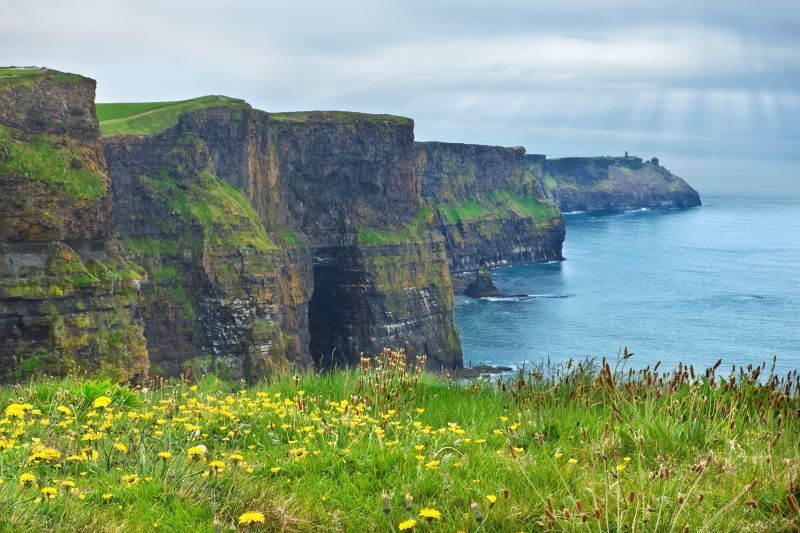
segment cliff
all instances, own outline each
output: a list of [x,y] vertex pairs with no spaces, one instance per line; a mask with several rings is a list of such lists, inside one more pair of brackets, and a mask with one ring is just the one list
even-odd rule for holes
[[561,213],[552,201],[545,197],[538,181],[529,173],[524,147],[515,148],[435,142],[416,143],[416,160],[418,187],[422,197],[434,210],[437,226],[445,237],[451,272],[457,275],[457,284],[462,288],[470,279],[463,273],[477,271],[481,261],[491,265],[560,260],[565,233]]
[[543,156],[530,155],[528,159],[529,172],[541,183],[545,195],[555,201],[563,212],[594,210],[618,210],[642,208],[679,208],[701,206],[699,194],[681,178],[671,173],[654,158],[646,162],[637,157],[595,157],[585,158],[575,157],[547,159]]
[[[134,108],[129,117],[117,106],[100,107],[105,137],[105,149],[113,184],[116,228],[124,237],[129,256],[145,266],[153,279],[145,289],[145,323],[152,361],[166,374],[199,362],[233,376],[258,377],[287,364],[332,366],[358,363],[361,352],[377,353],[385,346],[406,347],[410,353],[426,353],[431,367],[461,366],[460,346],[452,319],[453,298],[442,238],[430,229],[430,217],[416,194],[413,161],[413,121],[397,117],[351,113],[310,113],[270,114],[252,109],[239,100],[204,100],[210,105],[188,106],[184,103],[167,103],[157,110]],[[154,118],[176,106],[188,107],[167,120]]]
[[43,69],[0,69],[0,188],[4,197],[0,205],[0,379],[19,379],[42,369],[53,375],[72,371],[89,371],[121,380],[138,379],[147,374],[148,357],[137,309],[139,285],[147,278],[140,268],[124,259],[110,233],[111,207],[110,187],[94,107],[95,81],[80,76]]

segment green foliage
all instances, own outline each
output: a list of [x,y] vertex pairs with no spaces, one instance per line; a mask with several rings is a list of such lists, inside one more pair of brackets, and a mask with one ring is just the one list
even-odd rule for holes
[[242,192],[238,189],[204,170],[195,179],[186,179],[184,187],[179,187],[176,179],[167,172],[163,172],[156,178],[142,177],[149,184],[172,204],[173,208],[184,220],[196,222],[202,229],[205,239],[218,249],[252,247],[259,251],[268,251],[277,250],[277,246],[271,241],[258,215]]
[[[141,391],[117,386],[109,381],[33,380],[21,386],[0,388],[0,415],[7,430],[0,429],[0,457],[4,482],[0,487],[0,530],[188,530],[235,529],[243,512],[262,512],[266,522],[245,527],[248,531],[289,530],[396,531],[400,523],[414,518],[417,530],[450,531],[625,531],[796,531],[800,515],[797,511],[800,433],[798,386],[795,380],[742,371],[725,376],[680,367],[671,372],[611,370],[611,366],[590,362],[535,366],[497,381],[458,382],[422,371],[424,360],[409,361],[401,352],[388,352],[364,361],[360,369],[278,376],[250,389],[198,371],[199,382],[155,383]],[[37,444],[55,450],[60,459],[30,459]],[[38,486],[22,484],[21,474],[34,474]],[[101,395],[111,399],[107,406],[92,405]],[[40,491],[46,486],[57,490],[51,500]]]
[[15,67],[0,67],[0,90],[4,90],[12,88],[27,87],[31,86],[40,80],[47,78],[52,82],[57,83],[70,83],[85,80],[82,76],[76,74],[66,73],[38,67],[19,68]]
[[97,115],[100,122],[101,134],[105,137],[124,135],[154,135],[163,131],[177,123],[179,117],[188,112],[215,107],[229,107],[235,109],[242,109],[249,108],[248,104],[244,101],[223,96],[206,96],[182,101],[129,103],[96,103]]
[[330,121],[345,124],[354,124],[360,122],[384,123],[408,125],[413,124],[412,120],[408,118],[389,114],[373,114],[357,112],[337,111],[308,111],[306,112],[296,112],[270,113],[269,115],[272,120],[285,123],[299,123],[322,122]]
[[491,219],[504,218],[513,213],[519,217],[531,217],[541,220],[558,217],[560,213],[557,207],[548,200],[541,200],[530,194],[520,194],[510,191],[493,191],[488,193],[477,195],[456,203],[435,203],[436,209],[440,216],[452,224],[456,224],[460,221],[468,222]]
[[430,229],[433,219],[433,209],[426,205],[421,208],[419,212],[412,221],[405,226],[400,228],[384,229],[378,229],[367,227],[362,227],[357,234],[357,244],[366,246],[383,245],[393,245],[402,244],[419,241],[424,238],[425,232]]
[[51,192],[79,202],[92,202],[105,197],[107,189],[107,181],[104,173],[86,168],[88,156],[84,148],[71,139],[43,134],[38,135],[28,140],[15,139],[13,135],[14,130],[0,125],[0,155],[7,154],[0,158],[0,175],[41,183],[50,188]]

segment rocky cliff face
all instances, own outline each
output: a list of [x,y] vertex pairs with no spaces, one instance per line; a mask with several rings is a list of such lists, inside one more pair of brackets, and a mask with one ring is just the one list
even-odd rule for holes
[[450,268],[456,276],[456,283],[462,287],[470,281],[470,276],[458,274],[476,271],[482,261],[490,265],[525,262],[540,262],[562,259],[561,251],[565,233],[561,214],[554,204],[543,195],[539,183],[528,171],[525,149],[435,142],[416,143],[418,185],[421,196],[434,210],[437,225],[445,237]]
[[174,373],[206,355],[218,371],[255,378],[277,367],[314,362],[324,366],[357,363],[360,353],[377,353],[385,346],[405,347],[412,353],[427,353],[431,366],[460,366],[460,348],[452,319],[452,294],[442,238],[432,230],[416,191],[413,162],[413,121],[396,117],[341,113],[298,113],[273,115],[228,103],[180,115],[175,124],[150,136],[109,136],[104,145],[113,183],[116,226],[124,237],[129,256],[146,266],[153,281],[145,288],[147,335],[153,361],[165,373]]
[[111,206],[110,190],[94,107],[94,80],[44,69],[0,69],[0,188],[4,192],[0,208],[0,379],[21,378],[40,369],[55,375],[82,369],[124,380],[140,378],[147,374],[148,356],[137,308],[139,286],[146,278],[143,270],[125,260],[110,234]]
[[693,207],[701,205],[699,194],[681,178],[671,173],[654,158],[646,163],[637,157],[607,157],[546,159],[542,156],[528,156],[529,170],[542,185],[544,193],[556,202],[563,212],[593,210],[617,210],[641,208],[674,208]]

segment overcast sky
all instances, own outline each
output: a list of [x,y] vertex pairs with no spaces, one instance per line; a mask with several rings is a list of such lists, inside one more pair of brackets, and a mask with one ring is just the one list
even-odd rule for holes
[[456,0],[363,0],[269,1],[245,0],[0,0],[0,65],[42,65],[87,75],[98,80],[98,101],[140,101],[181,99],[217,93],[241,98],[266,111],[336,109],[399,114],[416,119],[416,139],[526,146],[529,152],[556,156],[620,154],[626,150],[647,158],[655,156],[703,192],[732,191],[800,194],[800,0],[673,0],[665,2],[626,0]]

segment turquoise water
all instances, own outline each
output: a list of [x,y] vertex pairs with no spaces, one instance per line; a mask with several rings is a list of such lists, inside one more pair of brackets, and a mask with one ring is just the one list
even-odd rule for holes
[[703,197],[704,206],[697,209],[565,215],[567,234],[564,250],[565,262],[495,268],[495,284],[506,294],[531,294],[528,298],[474,300],[458,295],[455,316],[463,346],[465,364],[482,362],[506,365],[584,357],[615,357],[625,345],[636,355],[629,361],[639,368],[660,361],[668,367],[680,361],[704,368],[722,357],[725,366],[757,363],[777,357],[780,372],[800,367],[800,201],[776,198]]

